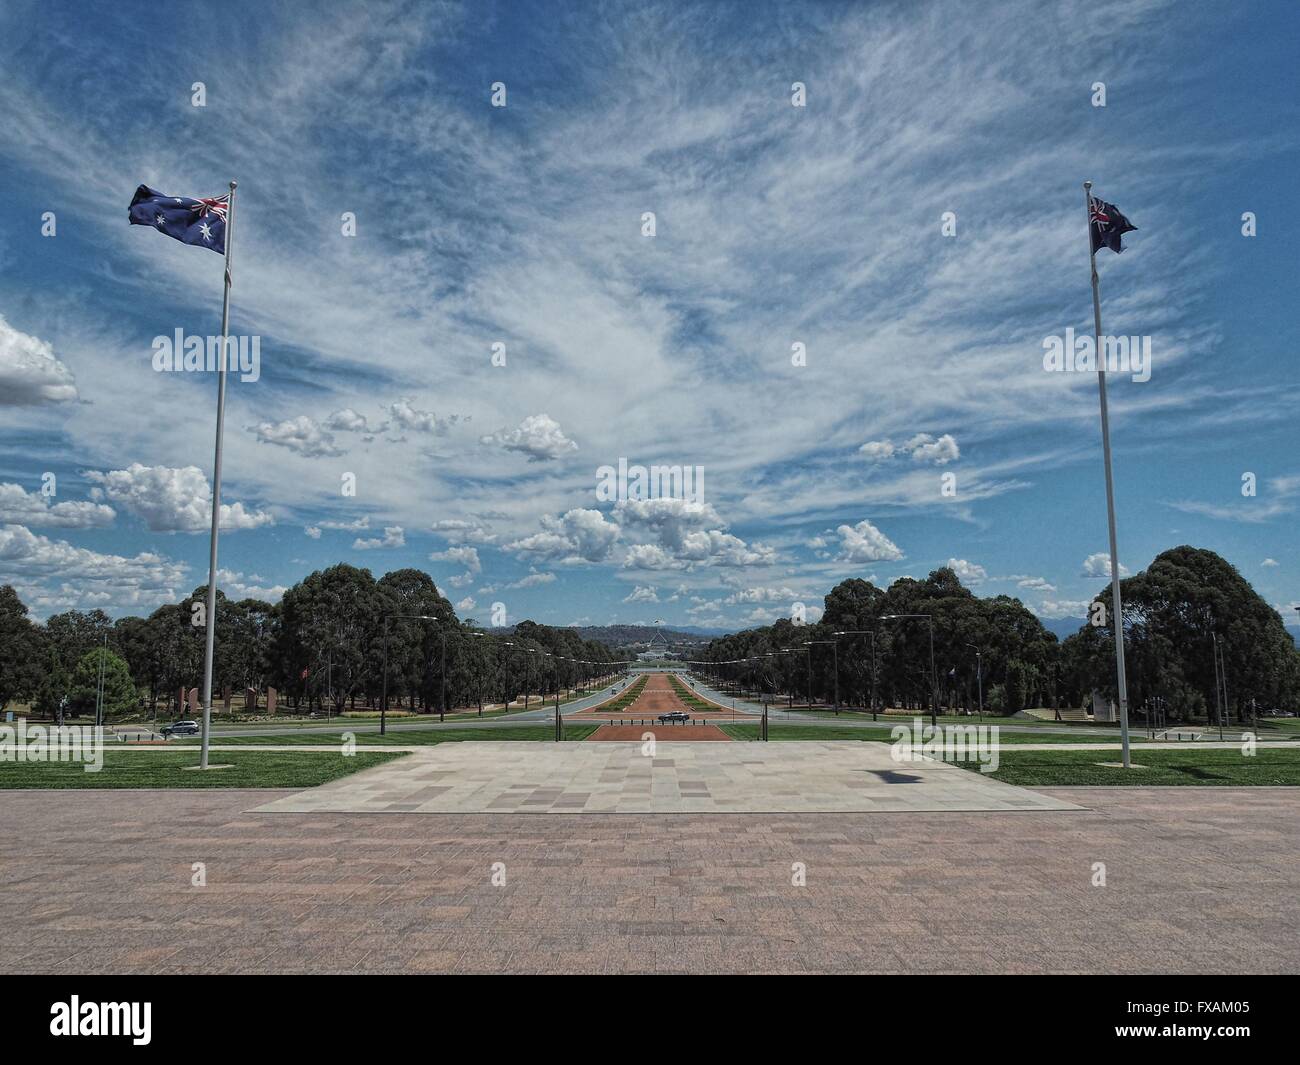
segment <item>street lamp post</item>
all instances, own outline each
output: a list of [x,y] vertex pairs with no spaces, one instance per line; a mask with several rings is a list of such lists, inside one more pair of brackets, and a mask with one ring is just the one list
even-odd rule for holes
[[982,656],[980,648],[972,644],[966,644],[967,647],[975,650],[977,659],[977,679],[979,695],[979,713],[982,719],[983,708],[982,685]]
[[1212,655],[1214,667],[1216,706],[1220,741],[1224,740],[1224,718],[1227,700],[1226,689],[1226,679],[1223,675],[1226,670],[1226,662],[1222,672],[1220,666],[1220,648],[1217,633],[1212,631]]
[[937,699],[938,693],[934,654],[934,639],[933,618],[931,614],[898,614],[881,616],[879,620],[893,620],[926,618],[929,628],[929,641],[931,676],[931,726],[937,726]]
[[858,635],[865,635],[870,637],[871,645],[871,710],[873,721],[877,720],[876,678],[875,635],[874,630],[841,630],[833,633],[836,637]]
[[530,661],[526,654],[533,649],[520,647],[513,642],[506,641],[505,646],[513,648],[517,647],[522,652],[526,652],[524,658],[525,666],[524,689],[524,709],[526,713],[528,709],[530,667],[528,666]]
[[446,668],[446,636],[445,632],[439,624],[440,645],[441,643],[440,675],[439,718],[441,724],[445,719],[445,714],[447,703]]
[[[483,669],[475,670],[478,680],[478,716],[481,717],[483,713]],[[489,635],[484,632],[474,631],[468,631],[466,636],[476,638],[485,638]]]
[[[526,666],[525,685],[525,709],[527,709],[528,691],[528,686],[531,675],[531,662],[534,656],[540,654],[536,648],[525,648],[526,654],[525,662]],[[538,673],[539,699],[539,706],[543,711],[545,702],[543,687],[542,668],[539,662]]]
[[[808,708],[811,712],[812,706],[812,687],[811,664],[811,652],[809,643],[806,643],[799,647],[790,647],[781,649],[782,653],[796,654],[801,650],[805,652],[807,657],[807,688]],[[793,691],[794,683],[792,678],[791,691],[791,708],[793,704]]]
[[[104,679],[106,656],[107,632],[104,632],[98,664],[98,675],[96,695],[95,722],[96,728],[103,725],[103,709]],[[205,723],[204,739],[207,740],[206,721]]]
[[[792,676],[787,688],[787,712],[792,711],[793,705],[793,691],[795,684]],[[767,654],[774,658],[790,653],[792,649],[788,648],[779,648],[775,651]],[[773,662],[773,677],[774,697],[776,694],[776,666]],[[783,676],[781,683],[786,683]],[[784,666],[780,671],[784,674]]]
[[[383,667],[381,705],[381,722],[380,735],[386,734],[386,712],[387,708],[389,621],[394,619],[433,621],[438,627],[442,643],[442,659],[443,705],[445,705],[445,633],[442,629],[440,619],[435,616],[404,614],[385,614],[383,618]],[[440,705],[440,721],[442,708]]]
[[[814,645],[828,645],[832,647],[834,664],[834,712],[838,717],[839,711],[838,655],[837,640],[821,640],[819,641],[810,641],[805,645],[810,647]],[[810,707],[811,709],[811,656],[809,651],[809,673]]]

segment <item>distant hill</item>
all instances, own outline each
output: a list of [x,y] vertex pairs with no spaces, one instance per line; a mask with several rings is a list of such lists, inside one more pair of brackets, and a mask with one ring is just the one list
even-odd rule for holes
[[678,629],[648,625],[611,625],[607,626],[575,626],[576,630],[583,639],[595,640],[612,648],[629,648],[647,644],[659,634],[671,647],[690,647],[703,646],[716,636],[723,635],[732,630],[703,628],[695,626],[684,626]]
[[1040,621],[1047,630],[1054,633],[1061,642],[1069,636],[1075,635],[1086,622],[1087,618],[1071,618],[1049,619],[1040,617]]

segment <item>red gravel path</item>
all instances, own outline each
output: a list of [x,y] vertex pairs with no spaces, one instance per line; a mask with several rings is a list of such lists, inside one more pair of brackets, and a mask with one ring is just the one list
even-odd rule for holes
[[638,697],[624,712],[610,712],[595,708],[572,715],[570,719],[580,717],[603,718],[607,721],[625,719],[648,722],[645,724],[606,724],[599,727],[588,739],[597,740],[640,741],[646,732],[652,732],[657,740],[694,741],[730,740],[716,725],[706,723],[682,725],[661,724],[656,721],[659,715],[675,711],[684,711],[690,714],[693,720],[709,720],[725,715],[720,711],[716,714],[709,712],[701,713],[687,707],[677,695],[667,675],[662,673],[649,674],[645,686]]

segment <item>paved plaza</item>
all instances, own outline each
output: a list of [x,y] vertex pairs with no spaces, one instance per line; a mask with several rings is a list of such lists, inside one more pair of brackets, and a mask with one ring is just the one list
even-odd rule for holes
[[[1047,796],[1083,810],[1031,812],[623,816],[414,815],[259,813],[278,793],[270,791],[13,791],[0,794],[6,817],[0,840],[0,969],[12,973],[621,972],[1294,972],[1299,969],[1300,789],[1053,789]],[[1106,865],[1106,887],[1093,886],[1097,861]],[[195,863],[203,863],[207,886],[193,887]],[[807,871],[804,886],[793,884],[795,862]]]
[[895,762],[888,744],[858,741],[779,743],[658,743],[651,757],[640,742],[526,743],[500,741],[443,744],[416,750],[402,758],[318,787],[294,793],[260,807],[258,812],[456,813],[643,814],[806,812],[1072,811],[1075,805],[993,780],[984,774],[933,761]]

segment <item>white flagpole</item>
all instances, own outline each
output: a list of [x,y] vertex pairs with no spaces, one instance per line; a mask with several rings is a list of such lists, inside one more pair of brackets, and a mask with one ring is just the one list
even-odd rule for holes
[[215,641],[216,599],[224,414],[227,379],[227,340],[229,317],[235,191],[238,183],[233,180],[228,184],[230,189],[225,227],[224,285],[218,367],[218,389],[209,562],[209,578],[206,596],[206,637],[203,691],[203,714],[200,769],[208,769]]
[[1096,254],[1092,239],[1092,212],[1091,181],[1084,181],[1085,207],[1088,226],[1092,291],[1094,308],[1094,339],[1098,370],[1100,409],[1107,503],[1113,616],[1112,625],[1114,632],[1122,750],[1122,764],[1125,769],[1130,768],[1130,748],[1122,605],[1118,553],[1106,380],[1106,369],[1103,356],[1098,274],[1096,268]]

